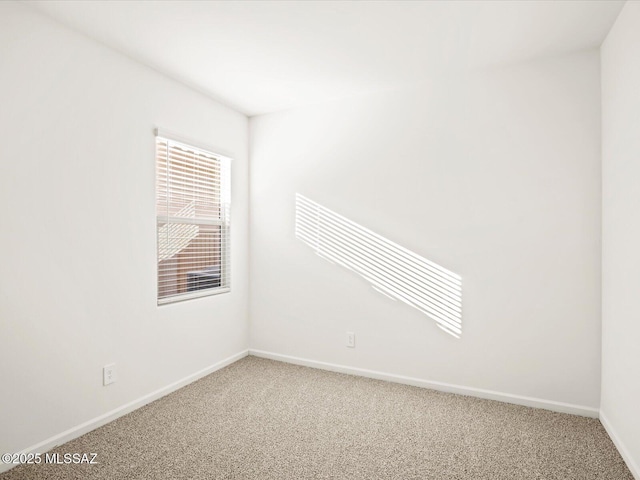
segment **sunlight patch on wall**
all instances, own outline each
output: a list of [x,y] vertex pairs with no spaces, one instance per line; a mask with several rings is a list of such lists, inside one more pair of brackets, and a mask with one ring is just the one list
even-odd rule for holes
[[373,288],[390,298],[401,301],[433,319],[441,329],[459,339],[462,333],[462,282],[460,276],[373,232],[324,207],[300,194],[296,194],[296,211],[295,236],[311,247],[319,256],[355,272],[370,282]]

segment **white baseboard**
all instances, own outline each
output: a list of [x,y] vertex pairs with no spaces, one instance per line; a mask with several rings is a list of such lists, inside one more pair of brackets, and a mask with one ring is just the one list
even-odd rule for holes
[[599,417],[599,410],[595,408],[536,398],[505,393],[421,379],[371,370],[346,366],[259,350],[250,349],[249,354],[254,356],[315,368],[398,383],[447,392],[531,407],[595,418]]
[[[79,437],[93,430],[179,389],[199,379],[235,362],[248,355],[248,350],[244,350],[186,377],[148,394],[124,405],[51,437],[41,442],[26,448],[19,452],[11,452],[14,453],[43,453],[57,446]],[[18,465],[12,464],[6,464],[0,461],[0,473],[8,470]]]
[[640,468],[634,460],[623,442],[621,441],[607,417],[601,409],[600,412],[600,421],[607,432],[635,479],[640,480]]

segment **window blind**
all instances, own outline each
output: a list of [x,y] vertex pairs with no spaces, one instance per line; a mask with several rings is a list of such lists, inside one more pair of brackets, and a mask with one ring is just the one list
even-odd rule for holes
[[229,291],[230,283],[230,159],[214,153],[159,135],[156,138],[156,182],[158,289],[158,304],[161,304]]

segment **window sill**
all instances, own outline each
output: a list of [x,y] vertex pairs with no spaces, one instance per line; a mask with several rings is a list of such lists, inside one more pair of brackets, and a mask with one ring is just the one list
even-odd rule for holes
[[160,299],[158,299],[157,304],[158,306],[180,302],[193,299],[221,294],[230,292],[232,290],[228,287],[223,288],[215,288],[181,294]]

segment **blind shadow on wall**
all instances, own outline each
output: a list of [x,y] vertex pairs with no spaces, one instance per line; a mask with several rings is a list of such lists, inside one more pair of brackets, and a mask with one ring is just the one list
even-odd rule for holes
[[372,287],[381,293],[415,308],[435,321],[437,326],[450,335],[460,339],[462,332],[462,281],[460,276],[356,223],[330,210],[300,194],[296,194],[295,205],[295,236],[312,248],[319,256],[354,272],[371,283]]

